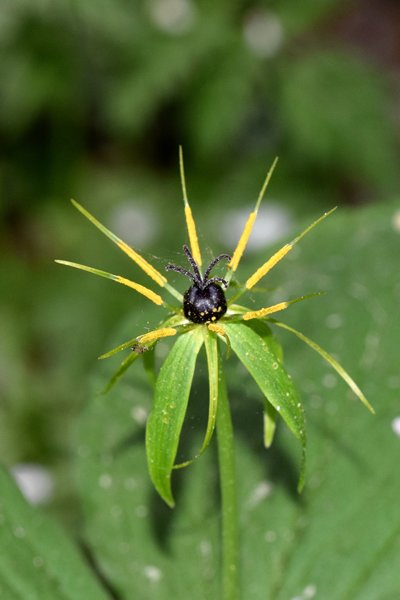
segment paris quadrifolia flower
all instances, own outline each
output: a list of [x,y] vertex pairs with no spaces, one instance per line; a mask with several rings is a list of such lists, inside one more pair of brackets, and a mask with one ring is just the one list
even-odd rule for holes
[[[176,459],[180,437],[187,409],[197,358],[203,345],[206,353],[209,382],[209,399],[208,420],[202,444],[194,458],[200,456],[210,443],[217,419],[218,403],[221,392],[223,363],[233,352],[260,388],[263,400],[264,428],[264,443],[267,448],[272,444],[278,418],[283,420],[303,447],[299,483],[299,490],[304,486],[306,436],[304,411],[295,387],[282,362],[282,350],[269,326],[284,328],[299,338],[319,354],[335,369],[365,406],[373,413],[373,409],[355,382],[339,363],[316,343],[297,330],[270,316],[282,312],[293,304],[317,295],[309,294],[252,310],[238,303],[239,298],[255,287],[293,248],[307,234],[335,210],[328,211],[270,257],[240,286],[236,274],[255,222],[259,208],[277,162],[276,158],[267,175],[254,208],[248,218],[232,255],[222,254],[215,258],[204,268],[194,219],[187,195],[182,154],[180,149],[180,168],[188,243],[183,246],[186,266],[166,264],[165,271],[177,273],[190,280],[190,286],[183,296],[170,284],[165,276],[130,246],[114,234],[79,204],[72,200],[73,205],[105,235],[113,241],[152,281],[152,287],[147,287],[119,275],[61,259],[56,262],[107,278],[129,287],[166,311],[166,319],[155,329],[130,339],[100,357],[104,359],[124,350],[131,350],[109,382],[105,391],[110,389],[134,361],[152,351],[160,339],[174,337],[175,341],[158,373],[155,386],[153,407],[146,426],[146,447],[149,473],[155,487],[165,502],[172,507],[174,503],[171,486],[171,476],[174,469],[189,465],[194,459],[176,465]],[[214,274],[217,267],[225,266],[224,277]],[[154,292],[154,283],[161,289]],[[225,346],[231,352],[221,352]]]

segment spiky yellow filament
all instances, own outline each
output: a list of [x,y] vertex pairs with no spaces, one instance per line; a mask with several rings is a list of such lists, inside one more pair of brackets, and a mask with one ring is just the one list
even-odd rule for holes
[[74,200],[71,200],[72,204],[93,224],[105,235],[112,241],[126,254],[151,278],[159,285],[163,288],[167,280],[167,279],[138,253],[126,243],[113,233],[101,223],[83,207],[79,203]]
[[192,255],[198,266],[202,266],[202,262],[201,255],[198,240],[196,228],[195,223],[190,206],[186,204],[185,209],[185,215],[189,239],[191,250]]
[[260,192],[253,212],[250,213],[240,238],[234,252],[231,260],[228,266],[232,272],[235,272],[237,268],[246,247],[253,228],[254,222],[255,222],[260,204],[264,196],[269,183],[275,168],[278,161],[277,156],[268,172]]
[[182,192],[184,204],[185,216],[189,240],[192,255],[198,266],[202,266],[202,261],[194,218],[188,200],[184,167],[183,153],[181,145],[179,147],[179,161],[181,182]]
[[284,310],[292,303],[285,301],[287,302],[282,302],[271,306],[254,311],[248,312],[243,315],[243,320],[248,320],[260,318],[264,317],[270,314]]
[[336,207],[325,213],[310,225],[292,241],[284,246],[279,250],[267,261],[246,281],[245,285],[246,289],[250,289],[272,269],[301,239],[323,220],[335,211]]
[[209,323],[208,325],[208,329],[213,332],[219,334],[223,336],[225,336],[227,335],[224,329],[221,325],[214,323]]
[[294,246],[291,244],[287,244],[278,251],[267,261],[246,281],[245,285],[246,289],[250,289],[262,279],[292,248]]
[[163,305],[164,303],[163,298],[148,288],[132,281],[121,276],[109,273],[92,267],[68,261],[60,260],[56,260],[55,262],[81,270],[115,281],[131,288],[146,297],[157,305]]
[[141,294],[146,297],[154,303],[161,306],[164,302],[161,296],[160,296],[148,288],[132,281],[121,276],[114,276],[114,280],[120,283],[133,289]]
[[152,331],[146,334],[140,336],[136,339],[140,344],[144,344],[153,342],[159,339],[176,335],[177,331],[175,328],[168,328],[168,327]]
[[237,268],[246,247],[258,212],[254,211],[250,213],[238,243],[235,249],[231,260],[228,266],[234,273]]

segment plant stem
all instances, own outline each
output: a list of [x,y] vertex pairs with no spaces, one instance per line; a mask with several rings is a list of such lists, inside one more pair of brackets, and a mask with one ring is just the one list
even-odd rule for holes
[[237,514],[236,479],[233,428],[225,381],[221,365],[220,368],[217,420],[217,433],[222,512],[222,600],[237,600],[239,596],[238,573],[238,537]]

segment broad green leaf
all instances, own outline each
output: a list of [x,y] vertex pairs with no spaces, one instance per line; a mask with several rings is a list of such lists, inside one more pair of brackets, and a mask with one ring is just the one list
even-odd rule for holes
[[146,444],[149,473],[156,489],[169,506],[174,506],[174,502],[171,489],[171,475],[179,443],[180,436],[187,407],[197,356],[204,341],[202,328],[199,327],[180,336],[175,343],[162,366],[156,383],[154,401],[154,407],[148,420],[146,431]]
[[[264,447],[269,448],[272,444],[276,431],[279,414],[273,406],[268,402],[264,408],[263,422],[264,430]],[[259,335],[263,338],[270,349],[281,363],[283,362],[283,349],[280,343],[269,327],[265,322],[260,321],[256,323],[253,321],[253,328],[255,327]]]
[[[148,474],[144,442],[145,418],[151,407],[153,391],[141,364],[137,361],[106,397],[95,393],[108,378],[112,368],[111,361],[101,361],[98,365],[93,383],[93,395],[81,419],[77,444],[77,475],[83,503],[84,527],[81,533],[103,575],[120,598],[138,598],[142,600],[169,600],[173,597],[185,600],[189,589],[192,600],[210,600],[218,597],[218,561],[219,553],[218,516],[215,510],[217,493],[216,464],[214,452],[207,452],[189,468],[176,471],[174,477],[176,482],[177,508],[171,512],[155,491]],[[190,431],[190,447],[198,448],[201,443],[202,431]],[[204,391],[208,388],[204,370]],[[199,399],[206,403],[206,394]]]
[[29,505],[11,478],[4,470],[0,468],[0,543],[2,550],[0,554],[0,596],[6,600],[100,600],[105,600],[109,598],[93,572],[89,568],[84,557],[59,526],[39,510]]
[[224,326],[230,338],[232,349],[257,383],[264,395],[265,408],[269,402],[283,419],[302,445],[302,465],[299,483],[300,490],[304,483],[305,455],[306,435],[303,409],[296,390],[291,380],[273,351],[268,345],[265,339],[257,331],[257,327],[239,322],[226,322]]

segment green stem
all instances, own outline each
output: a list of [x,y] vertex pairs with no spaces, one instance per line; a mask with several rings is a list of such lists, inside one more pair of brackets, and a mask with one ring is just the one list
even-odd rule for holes
[[238,538],[237,515],[236,476],[234,449],[234,440],[231,416],[224,376],[220,366],[219,392],[217,416],[217,427],[218,452],[222,509],[222,600],[237,600],[239,596],[238,573]]

